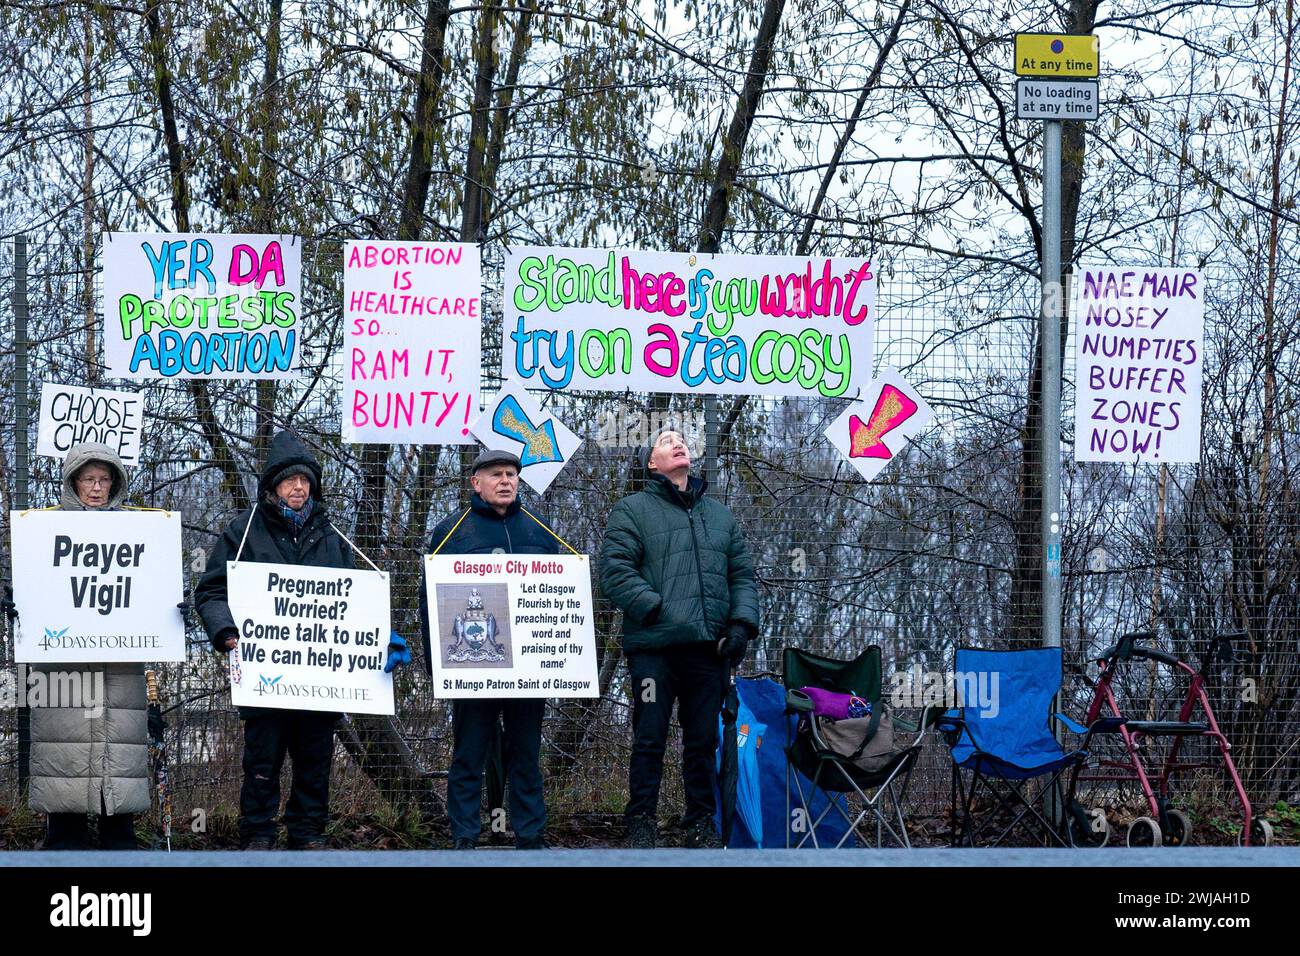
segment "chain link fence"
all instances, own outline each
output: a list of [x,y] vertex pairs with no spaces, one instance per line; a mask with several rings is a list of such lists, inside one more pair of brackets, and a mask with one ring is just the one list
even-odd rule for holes
[[[1037,280],[1014,268],[923,260],[888,262],[879,276],[876,364],[898,367],[934,406],[937,421],[871,484],[864,483],[821,435],[844,405],[832,400],[717,399],[717,433],[706,437],[702,397],[556,393],[545,403],[587,441],[542,499],[522,493],[577,550],[596,554],[612,503],[640,487],[631,450],[665,417],[679,422],[705,459],[711,492],[736,512],[756,556],[764,625],[740,673],[779,672],[782,647],[794,645],[845,658],[876,642],[884,652],[887,692],[910,675],[950,670],[955,648],[1032,644],[1015,622],[1017,548],[1038,547],[1019,510],[1021,493],[1038,462],[1022,449],[1038,307]],[[1300,531],[1294,346],[1276,349],[1269,369],[1258,341],[1259,292],[1250,275],[1209,269],[1202,464],[1128,467],[1070,464],[1072,345],[1065,352],[1062,574],[1066,671],[1061,710],[1079,720],[1090,699],[1091,659],[1125,630],[1157,630],[1164,649],[1196,663],[1218,632],[1244,632],[1234,663],[1213,665],[1212,701],[1256,808],[1300,800]],[[296,381],[127,384],[145,395],[145,435],[130,502],[183,513],[186,593],[204,566],[208,546],[248,501],[271,433],[292,426],[315,448],[324,465],[326,505],[346,532],[371,527],[356,543],[393,576],[393,627],[418,647],[418,568],[432,526],[467,497],[463,452],[454,446],[349,446],[339,442],[342,243],[306,240],[303,251],[307,373]],[[331,804],[338,845],[405,846],[436,840],[451,743],[450,705],[434,699],[417,650],[417,664],[396,674],[396,718],[353,717],[340,725]],[[549,702],[542,756],[552,829],[559,843],[599,844],[618,840],[630,745],[630,709],[617,612],[597,598],[600,698]],[[242,738],[223,663],[194,624],[187,662],[161,666],[178,843],[201,847],[235,843]],[[75,246],[32,239],[27,244],[30,369],[26,427],[34,438],[40,382],[86,384],[97,363],[88,362],[86,272]],[[16,506],[14,243],[0,244],[0,371],[7,395],[0,450],[4,479],[3,574],[9,575],[9,510]],[[914,843],[947,841],[949,777],[946,749],[937,737],[928,742],[908,795]],[[1204,769],[1178,783],[1179,800],[1209,839],[1230,839],[1241,814],[1222,773]],[[19,712],[0,709],[0,808],[10,809],[6,841],[34,846],[41,820],[25,811],[19,776]],[[500,380],[501,254],[484,249],[483,389],[490,393]],[[1124,699],[1144,716],[1171,717],[1184,691],[1165,673],[1133,668],[1125,676]],[[30,506],[57,502],[59,462],[32,454]],[[1133,792],[1112,786],[1088,796],[1122,821],[1143,812]],[[669,750],[661,817],[681,813],[679,763]],[[1291,317],[1283,342],[1294,340],[1298,283],[1293,262],[1278,315]],[[1272,427],[1263,413],[1263,379],[1272,372],[1275,408]],[[6,644],[7,681],[13,686],[12,648]]]

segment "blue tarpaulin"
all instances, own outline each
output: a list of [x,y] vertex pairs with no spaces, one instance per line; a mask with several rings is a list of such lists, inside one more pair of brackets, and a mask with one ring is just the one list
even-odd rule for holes
[[[753,717],[751,726],[766,726],[766,732],[757,740],[750,737],[745,746],[754,746],[754,760],[752,764],[744,760],[740,761],[740,774],[751,773],[750,783],[736,785],[749,787],[755,783],[761,806],[762,826],[760,840],[754,839],[738,812],[729,847],[738,848],[785,848],[788,825],[786,797],[786,759],[784,751],[787,739],[783,726],[787,725],[792,739],[796,719],[785,715],[785,689],[778,681],[768,678],[737,678],[736,685],[742,713],[747,710]],[[817,841],[834,846],[847,831],[847,822],[833,810],[817,829]],[[813,801],[811,823],[827,806],[826,797],[819,792]],[[792,784],[790,809],[799,807],[799,797]],[[805,795],[811,793],[811,781],[799,774]],[[803,833],[792,834],[791,844],[797,843]],[[746,721],[737,719],[738,730]]]

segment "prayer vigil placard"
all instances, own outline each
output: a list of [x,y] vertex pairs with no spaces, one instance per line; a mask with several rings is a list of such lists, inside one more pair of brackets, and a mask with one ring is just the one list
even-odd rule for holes
[[21,664],[185,661],[185,627],[176,606],[183,598],[180,513],[156,511],[47,511],[11,511],[12,579],[20,621],[15,660]]
[[274,708],[391,715],[395,713],[392,677],[384,672],[390,633],[390,595],[388,575],[376,571],[246,562],[228,562],[228,603],[238,631],[238,647],[231,652],[231,694],[234,705]]
[[583,555],[487,555],[425,555],[425,576],[430,625],[434,695],[439,698],[504,698],[595,697],[599,695],[591,589],[590,557]]
[[1141,462],[1192,463],[1200,461],[1202,368],[1204,352],[1204,286],[1200,272],[1191,269],[1104,266],[1080,268],[1076,274],[1074,304],[1076,351],[1075,461],[1093,462]]

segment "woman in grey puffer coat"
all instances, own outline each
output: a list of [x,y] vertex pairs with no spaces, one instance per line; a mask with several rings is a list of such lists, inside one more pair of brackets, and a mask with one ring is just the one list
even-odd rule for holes
[[[100,845],[102,849],[136,849],[133,814],[147,811],[150,806],[147,747],[147,705],[144,666],[136,663],[72,665],[81,673],[82,687],[102,688],[102,707],[97,716],[87,717],[84,707],[33,707],[31,714],[31,774],[29,802],[32,810],[49,814],[44,849],[88,849],[88,814],[97,814]],[[127,473],[118,455],[105,444],[85,443],[72,447],[63,463],[62,510],[118,510],[126,496]],[[46,673],[66,671],[68,665],[41,665]]]

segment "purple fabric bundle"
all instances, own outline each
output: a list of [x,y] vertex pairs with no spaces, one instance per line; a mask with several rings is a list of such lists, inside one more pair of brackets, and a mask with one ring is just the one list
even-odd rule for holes
[[814,715],[830,718],[836,720],[845,720],[851,717],[862,717],[862,713],[850,713],[850,703],[857,700],[859,707],[865,706],[861,699],[849,694],[835,692],[810,686],[805,686],[799,690],[813,701]]

